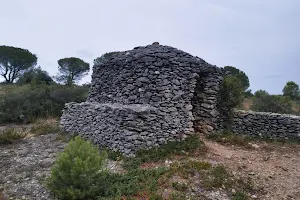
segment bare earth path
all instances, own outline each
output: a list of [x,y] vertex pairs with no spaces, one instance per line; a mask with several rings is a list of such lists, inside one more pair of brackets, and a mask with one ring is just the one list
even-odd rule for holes
[[266,192],[264,199],[277,200],[300,200],[300,145],[281,145],[283,146],[269,144],[262,142],[256,143],[253,148],[245,148],[233,146],[226,146],[209,140],[203,139],[209,150],[207,157],[208,161],[221,163],[230,168],[231,168],[234,173],[243,174],[247,174],[253,176],[254,180],[262,186]]

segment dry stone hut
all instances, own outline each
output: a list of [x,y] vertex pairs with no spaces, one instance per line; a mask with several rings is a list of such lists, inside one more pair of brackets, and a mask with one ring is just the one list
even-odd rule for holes
[[167,142],[182,139],[189,135],[194,133],[194,128],[200,126],[210,130],[219,129],[221,117],[217,107],[219,86],[223,76],[223,70],[212,65],[199,58],[172,47],[155,44],[142,47],[137,47],[132,50],[121,52],[116,52],[103,55],[99,61],[93,68],[92,82],[87,101],[82,103],[67,103],[61,118],[61,126],[64,131],[78,133],[83,137],[91,140],[100,146],[105,146],[113,150],[118,150],[129,156],[133,155],[137,150],[161,145]]

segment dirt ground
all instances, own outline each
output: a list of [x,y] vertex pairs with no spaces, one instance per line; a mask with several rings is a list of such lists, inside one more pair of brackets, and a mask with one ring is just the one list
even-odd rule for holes
[[[262,195],[256,197],[252,197],[253,199],[272,200],[300,200],[300,145],[288,144],[281,145],[262,142],[257,142],[250,148],[228,145],[224,145],[201,137],[208,148],[208,153],[204,156],[190,158],[206,161],[217,164],[222,164],[231,169],[232,173],[238,176],[251,176],[255,182],[265,191]],[[43,187],[43,179],[49,174],[49,170],[54,161],[57,154],[63,150],[65,143],[57,139],[57,134],[49,134],[49,135],[27,138],[15,144],[6,146],[0,146],[0,198],[10,199],[11,196],[14,199],[52,199],[50,193]],[[113,171],[118,171],[118,167],[113,163],[108,167]],[[221,195],[215,195],[209,199],[217,199],[222,200],[225,198],[214,198]],[[161,165],[167,165],[163,161]]]
[[221,163],[230,168],[233,172],[239,175],[247,174],[252,176],[253,178],[266,192],[260,199],[281,200],[300,200],[300,145],[286,144],[285,145],[271,144],[263,142],[257,142],[252,144],[253,148],[249,148],[233,146],[227,146],[202,138],[209,150],[207,157],[208,161],[213,162]]

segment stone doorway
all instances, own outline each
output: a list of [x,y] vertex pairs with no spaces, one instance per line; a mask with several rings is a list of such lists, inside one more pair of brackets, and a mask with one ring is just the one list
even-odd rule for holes
[[218,121],[219,112],[217,110],[217,104],[219,88],[219,83],[215,75],[211,73],[206,72],[204,73],[199,73],[198,75],[196,84],[194,90],[194,94],[191,103],[193,107],[192,111],[194,119],[194,123],[193,121],[195,131],[204,133],[208,134],[216,129],[216,124]]

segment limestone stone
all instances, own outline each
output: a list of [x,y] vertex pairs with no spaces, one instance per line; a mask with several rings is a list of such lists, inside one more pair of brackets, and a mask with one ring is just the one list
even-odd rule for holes
[[264,137],[277,138],[281,138],[300,139],[300,116],[289,115],[273,113],[259,112],[236,110],[234,113],[232,128],[232,131],[237,134],[246,134],[254,136]]
[[156,147],[169,141],[173,141],[177,139],[176,133],[183,132],[183,138],[194,133],[193,125],[200,121],[204,121],[209,125],[208,130],[219,130],[222,117],[217,108],[217,100],[219,96],[219,87],[224,75],[224,70],[208,63],[199,58],[172,47],[157,44],[134,48],[128,51],[119,52],[108,57],[104,56],[100,63],[93,67],[92,81],[87,101],[82,103],[67,103],[63,112],[60,123],[60,127],[67,132],[72,132],[92,141],[100,146],[104,146],[113,150],[118,150],[127,156],[133,156],[139,149]]

